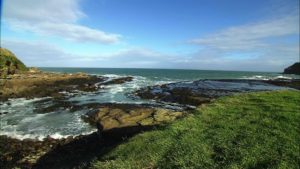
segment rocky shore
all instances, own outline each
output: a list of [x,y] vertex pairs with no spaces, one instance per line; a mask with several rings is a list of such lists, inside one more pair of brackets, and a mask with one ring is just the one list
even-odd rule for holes
[[29,98],[49,97],[53,97],[57,98],[65,96],[68,93],[76,93],[77,91],[90,92],[94,92],[102,88],[101,86],[117,84],[120,84],[132,81],[134,79],[131,77],[122,77],[109,80],[107,77],[97,76],[88,75],[84,73],[76,73],[72,74],[62,73],[54,73],[38,71],[39,72],[26,72],[18,74],[9,75],[5,78],[0,79],[0,101],[4,101],[10,98],[24,98],[31,99]]
[[[0,136],[0,161],[3,168],[11,168],[15,167],[28,168],[72,168],[76,166],[88,166],[89,162],[94,158],[102,155],[108,150],[135,134],[155,128],[160,127],[177,119],[185,116],[192,112],[182,109],[176,110],[149,104],[142,104],[90,103],[78,105],[76,101],[69,101],[65,99],[71,94],[75,94],[79,91],[90,92],[100,91],[104,85],[120,84],[132,81],[133,77],[124,77],[112,79],[99,76],[91,76],[83,73],[69,74],[63,74],[42,72],[38,71],[11,75],[6,78],[2,86],[0,98],[3,102],[9,98],[14,98],[23,97],[27,98],[42,97],[50,97],[36,102],[36,113],[45,113],[67,109],[71,111],[84,110],[89,110],[87,114],[82,117],[86,122],[98,129],[98,132],[89,135],[55,139],[49,137],[42,140],[29,139],[21,140],[10,138],[6,136]],[[190,105],[197,106],[205,103],[209,103],[217,97],[231,95],[236,93],[247,92],[285,89],[298,88],[299,81],[295,80],[277,80],[269,81],[247,80],[199,80],[197,81],[172,83],[146,87],[134,92],[133,95],[145,99],[152,99],[161,102],[177,103],[183,105]],[[49,106],[45,106],[48,101],[53,103]]]
[[[123,77],[110,80],[104,77],[94,76],[90,76],[82,73],[72,74],[62,74],[42,72],[34,73],[29,73],[16,74],[8,76],[5,83],[0,90],[2,94],[0,97],[2,102],[10,98],[15,98],[24,97],[29,99],[39,97],[48,97],[44,99],[33,102],[36,108],[34,110],[37,114],[46,113],[68,109],[72,112],[79,110],[90,110],[88,114],[82,118],[93,126],[102,125],[101,139],[97,133],[85,136],[70,137],[61,139],[54,139],[49,137],[42,140],[30,139],[20,140],[1,135],[0,138],[0,158],[1,168],[12,168],[16,167],[25,168],[60,168],[64,165],[69,165],[65,163],[67,153],[71,165],[82,165],[88,153],[93,158],[96,154],[100,155],[102,150],[114,145],[139,132],[148,130],[160,124],[165,124],[183,116],[185,113],[173,110],[154,107],[150,105],[120,104],[105,104],[95,103],[78,105],[77,102],[72,102],[67,100],[70,94],[75,94],[78,90],[91,92],[101,90],[101,86],[106,85],[125,83],[132,80],[132,77]],[[70,152],[79,152],[84,154],[84,156],[72,153]],[[70,169],[70,166],[65,167]],[[51,102],[51,104],[46,103]]]
[[4,136],[0,136],[0,159],[1,167],[6,168],[20,167],[23,168],[71,168],[79,166],[84,166],[88,165],[87,161],[91,161],[91,159],[102,155],[106,150],[111,148],[138,133],[152,129],[173,121],[187,114],[186,113],[173,110],[154,107],[150,105],[120,104],[89,104],[82,107],[88,109],[92,107],[92,110],[87,115],[83,117],[87,122],[94,126],[102,126],[102,130],[88,135],[82,135],[74,137],[70,136],[66,138],[59,139],[55,139],[48,137],[42,140],[30,139],[20,140]]
[[202,104],[207,103],[218,97],[231,95],[237,93],[249,92],[273,90],[288,89],[294,88],[299,89],[300,84],[300,80],[267,80],[269,81],[261,80],[247,80],[234,79],[230,80],[202,80],[181,82],[159,85],[146,87],[135,92],[135,95],[144,99],[151,99],[159,101],[168,102],[198,106]]
[[[102,130],[87,136],[79,136],[60,139],[55,139],[48,137],[42,140],[32,139],[19,140],[2,135],[0,138],[0,156],[1,168],[12,168],[16,167],[25,168],[58,168],[51,165],[56,164],[60,168],[64,165],[69,165],[62,161],[58,162],[56,160],[65,159],[66,152],[70,159],[70,164],[79,165],[84,165],[83,156],[76,154],[68,153],[78,151],[86,155],[90,153],[92,157],[104,150],[137,133],[151,129],[159,125],[168,123],[176,119],[184,116],[185,112],[162,108],[151,105],[121,104],[109,103],[111,104],[90,103],[78,105],[76,101],[69,101],[67,98],[81,91],[86,92],[93,92],[100,91],[104,86],[109,85],[120,84],[132,81],[133,77],[123,77],[110,79],[100,76],[93,76],[82,73],[68,74],[52,73],[35,70],[6,76],[6,78],[1,79],[0,98],[1,104],[12,98],[25,98],[29,99],[47,97],[44,99],[35,101],[34,104],[36,108],[32,110],[38,114],[59,111],[68,109],[71,112],[81,110],[89,110],[87,114],[82,117],[85,121],[95,127],[102,126]],[[3,111],[0,116],[5,115]],[[78,148],[78,150],[73,150],[73,148]],[[98,136],[101,132],[101,137]],[[81,163],[76,163],[81,160]],[[65,167],[70,169],[70,166]]]
[[[21,140],[10,138],[6,136],[0,136],[0,159],[1,169],[6,169],[17,168],[28,169],[32,168],[43,169],[70,168],[86,168],[89,166],[89,162],[101,156],[117,145],[125,141],[130,137],[135,134],[142,131],[141,128],[131,127],[126,128],[121,128],[103,131],[101,138],[96,132],[89,135],[84,135],[59,139],[54,139],[50,137],[46,138],[42,141],[30,139]],[[143,127],[143,132],[153,128],[147,127]],[[125,132],[129,131],[127,130],[134,131],[129,134]],[[120,133],[117,135],[114,133]]]
[[0,96],[1,100],[6,100],[9,98],[19,98],[23,97],[23,98],[46,97],[62,97],[64,92],[70,92],[78,90],[81,91],[95,91],[100,87],[94,84],[105,81],[105,78],[94,76],[90,76],[86,74],[82,73],[70,74],[62,74],[41,72],[35,73],[28,72],[26,73],[10,75],[5,79],[1,79],[1,87]]
[[[70,136],[66,138],[54,139],[49,136],[43,140],[33,139],[18,140],[4,135],[0,135],[0,159],[1,169],[12,168],[70,168],[87,167],[91,161],[102,156],[116,146],[136,134],[147,130],[163,128],[167,124],[175,120],[193,114],[192,108],[210,102],[219,97],[231,95],[238,93],[288,89],[300,89],[300,80],[279,79],[275,80],[207,80],[186,81],[145,87],[128,94],[134,98],[153,100],[155,104],[132,104],[87,102],[81,103],[78,101],[70,99],[75,95],[90,93],[101,95],[101,91],[108,86],[121,84],[130,82],[135,79],[131,76],[111,78],[100,76],[95,76],[82,73],[58,73],[44,72],[34,68],[28,68],[9,51],[1,48],[1,56],[0,65],[2,66],[0,70],[0,104],[8,106],[12,103],[6,101],[13,98],[23,98],[27,99],[42,98],[33,102],[33,113],[38,114],[44,114],[56,112],[63,113],[72,113],[78,111],[82,111],[87,114],[78,117],[86,123],[98,130],[98,131],[88,135]],[[9,113],[0,110],[0,118],[5,116]],[[173,105],[177,106],[175,109]]]
[[39,158],[44,155],[52,149],[60,145],[62,145],[66,144],[75,138],[72,138],[72,137],[64,139],[59,139],[61,140],[51,138],[47,138],[42,141],[29,139],[22,140],[22,141],[17,139],[6,137],[8,136],[0,136],[0,158],[1,168],[12,168],[16,167],[27,168],[32,168]]

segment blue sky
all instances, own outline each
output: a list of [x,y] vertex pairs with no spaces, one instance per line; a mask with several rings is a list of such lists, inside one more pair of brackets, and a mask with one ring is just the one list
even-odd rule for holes
[[3,0],[2,4],[1,27],[1,47],[6,47],[12,51],[29,66],[67,67],[114,67],[159,68],[201,69],[210,70],[238,70],[261,71],[281,71],[289,65],[299,60],[299,0],[181,0],[66,0]]

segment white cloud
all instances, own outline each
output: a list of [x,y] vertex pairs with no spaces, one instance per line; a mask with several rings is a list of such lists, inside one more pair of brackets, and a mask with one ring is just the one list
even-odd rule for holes
[[[43,42],[37,41],[3,40],[1,46],[6,47],[16,53],[17,56],[29,66],[78,67],[133,67],[156,68],[185,68],[189,69],[232,70],[273,71],[281,71],[289,65],[298,60],[299,54],[299,15],[290,15],[283,17],[274,19],[250,24],[234,26],[209,35],[191,40],[190,43],[199,46],[199,51],[194,53],[179,55],[163,53],[147,48],[129,48],[121,50],[117,50],[111,53],[101,53],[94,55],[80,55],[66,52],[62,48]],[[27,0],[26,1],[7,0],[5,6],[5,20],[15,28],[34,32],[43,35],[54,35],[76,41],[110,43],[119,41],[120,37],[114,34],[108,34],[99,30],[76,24],[82,18],[87,17],[80,10],[78,6],[79,0],[66,0],[57,1],[57,4],[52,4],[53,0],[49,1]],[[8,9],[8,2],[13,2],[17,5],[12,5]],[[40,9],[35,11],[35,8]],[[39,13],[42,15],[35,15]]]
[[247,52],[237,52],[237,55],[240,54],[240,58],[232,58],[228,57],[224,51],[209,49],[202,50],[194,54],[189,58],[187,62],[180,62],[173,66],[177,67],[192,68],[198,69],[223,70],[234,70],[257,71],[267,71],[282,72],[284,68],[296,62],[299,56],[299,44],[287,45],[275,45],[268,49],[264,52],[260,53],[249,53],[249,57],[244,58],[242,57],[243,53],[248,54]]
[[149,49],[141,48],[134,48],[122,50],[117,51],[112,53],[92,55],[82,55],[74,54],[66,52],[62,49],[54,45],[47,43],[39,41],[35,41],[29,42],[30,41],[10,40],[4,40],[0,43],[2,47],[10,49],[21,60],[28,66],[65,67],[149,67],[159,67],[168,66],[173,59],[172,57]]
[[25,65],[30,66],[53,66],[57,63],[57,66],[64,66],[62,65],[68,63],[68,61],[74,57],[74,56],[65,52],[61,49],[53,45],[41,41],[31,42],[15,40],[2,40],[1,42],[1,46],[10,50],[22,61],[23,61]]
[[210,35],[206,37],[190,40],[190,43],[212,48],[220,50],[251,50],[259,48],[264,48],[270,45],[264,41],[265,39],[283,36],[288,35],[294,35],[299,34],[299,15],[291,15],[279,19],[275,19],[270,21],[244,25],[240,26],[232,27]]
[[83,42],[98,42],[107,44],[112,43],[119,42],[121,35],[109,33],[96,29],[91,28],[78,24],[78,20],[87,16],[79,9],[79,0],[46,0],[48,1],[40,0],[5,0],[3,4],[3,17],[5,22],[9,24],[13,28],[19,30],[25,30],[33,32],[42,35],[57,36],[65,39]]
[[55,22],[75,22],[79,19],[85,15],[81,12],[78,5],[79,0],[46,0],[48,1],[42,0],[4,0],[4,15],[10,19],[23,20],[30,22],[40,22],[44,21]]
[[[192,44],[198,45],[202,48],[197,53],[193,54],[188,66],[196,67],[201,70],[204,67],[217,67],[229,70],[246,70],[281,71],[286,67],[294,62],[298,61],[299,55],[299,15],[294,13],[293,15],[287,15],[280,18],[277,18],[267,21],[249,24],[231,27],[209,35],[204,37],[193,39],[188,42]],[[228,55],[233,55],[233,57],[228,57]]]
[[121,67],[138,68],[136,67],[145,68],[171,68],[192,69],[215,70],[241,70],[264,71],[281,71],[295,61],[295,53],[299,52],[297,45],[291,46],[279,45],[272,50],[267,52],[255,59],[247,58],[249,59],[233,59],[222,57],[222,52],[213,50],[206,50],[184,55],[171,55],[144,48],[134,48],[119,50],[112,53],[101,53],[94,55],[81,55],[69,53],[54,45],[39,41],[31,41],[33,42],[14,40],[2,40],[1,46],[9,49],[13,52],[28,66],[66,67]]

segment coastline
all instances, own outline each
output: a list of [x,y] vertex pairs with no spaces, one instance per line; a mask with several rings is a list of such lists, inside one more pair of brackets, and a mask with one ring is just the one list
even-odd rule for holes
[[[101,133],[100,139],[96,131],[86,135],[70,136],[65,138],[55,139],[49,136],[41,140],[29,139],[20,140],[1,135],[0,140],[2,149],[1,161],[5,167],[9,168],[14,165],[27,168],[31,168],[37,165],[44,165],[56,157],[51,156],[42,162],[39,161],[46,156],[44,155],[54,151],[56,155],[62,153],[63,149],[71,144],[72,146],[79,147],[87,154],[86,146],[91,146],[84,143],[88,142],[97,147],[93,153],[100,153],[104,149],[121,143],[128,138],[142,132],[162,127],[179,118],[192,115],[195,109],[191,109],[184,106],[191,105],[195,108],[201,105],[209,105],[220,97],[231,95],[238,93],[243,93],[272,90],[292,89],[289,87],[299,87],[299,80],[293,80],[282,79],[274,80],[239,80],[235,79],[217,80],[201,80],[189,82],[179,82],[146,87],[139,90],[132,94],[141,98],[154,100],[164,103],[176,103],[185,107],[183,110],[178,111],[149,104],[140,105],[130,104],[119,104],[115,103],[107,104],[84,104],[79,106],[71,102],[67,102],[62,99],[70,94],[78,91],[89,92],[101,91],[104,85],[121,84],[132,81],[133,77],[118,77],[114,79],[109,79],[103,76],[95,76],[82,73],[68,74],[42,72],[32,73],[16,74],[9,77],[2,89],[1,101],[3,102],[11,98],[25,97],[27,99],[45,97],[53,98],[56,103],[52,106],[42,109],[36,110],[46,113],[59,110],[60,107],[74,111],[85,109],[90,110],[82,119],[96,128],[97,124],[103,125],[104,129]],[[17,152],[23,152],[18,156],[12,155]],[[228,85],[226,89],[219,87]],[[19,89],[19,84],[25,87]],[[75,162],[79,157],[74,158]],[[7,143],[10,147],[6,147]]]

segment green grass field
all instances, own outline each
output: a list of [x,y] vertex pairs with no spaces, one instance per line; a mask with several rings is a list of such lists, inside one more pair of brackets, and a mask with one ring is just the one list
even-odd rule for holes
[[92,168],[122,168],[126,169],[133,168],[223,168],[235,169],[240,168],[246,169],[267,168],[283,168],[290,169],[299,168],[300,162],[300,151],[299,147],[300,141],[300,91],[274,91],[272,92],[264,92],[244,94],[221,98],[210,104],[201,106],[192,114],[167,126],[158,128],[156,130],[139,134],[120,145],[100,159],[94,160],[92,164]]

